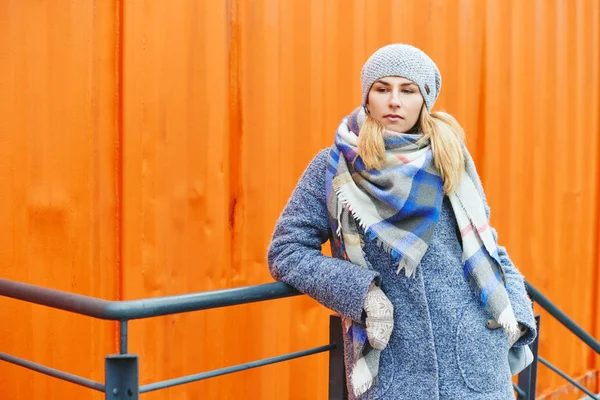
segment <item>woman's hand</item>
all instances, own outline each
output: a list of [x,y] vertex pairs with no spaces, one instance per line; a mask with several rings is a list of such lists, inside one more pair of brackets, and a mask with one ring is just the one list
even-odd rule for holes
[[[509,343],[509,348],[510,348],[523,336],[527,333],[528,329],[528,328],[523,325],[519,323],[518,326],[518,332],[512,333],[513,334],[508,334],[509,338],[508,337]],[[501,327],[495,320],[491,319],[487,321],[487,327],[490,329],[497,329]]]
[[383,350],[387,345],[393,330],[394,323],[393,320],[393,305],[382,290],[372,282],[365,299],[364,308],[366,315],[366,329],[369,342],[374,349],[379,350]]

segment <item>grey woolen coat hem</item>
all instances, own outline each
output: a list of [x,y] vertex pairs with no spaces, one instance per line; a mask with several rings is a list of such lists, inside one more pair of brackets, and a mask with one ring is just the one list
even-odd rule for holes
[[[332,249],[333,257],[322,255],[321,246],[333,235],[329,228],[325,184],[328,149],[320,152],[311,162],[296,186],[276,225],[268,253],[269,269],[274,279],[291,285],[342,316],[361,322],[364,300],[370,283],[375,279],[394,305],[394,330],[388,346],[382,353],[378,382],[360,399],[416,399],[501,400],[514,398],[508,361],[508,338],[502,329],[490,330],[486,325],[488,317],[462,274],[462,248],[454,215],[449,200],[445,197],[440,217],[429,246],[414,277],[410,278],[396,274],[392,259],[376,244],[365,239],[364,252],[373,269],[366,269],[344,260]],[[499,247],[500,259],[506,278],[506,287],[518,321],[529,328],[529,332],[514,345],[521,346],[531,343],[536,335],[535,322],[530,301],[525,290],[523,276],[514,266],[503,247]],[[354,361],[349,338],[345,335],[345,365],[352,365]],[[475,168],[469,156],[466,168]],[[478,180],[476,185],[485,200],[481,184]],[[349,387],[349,399],[354,398]]]

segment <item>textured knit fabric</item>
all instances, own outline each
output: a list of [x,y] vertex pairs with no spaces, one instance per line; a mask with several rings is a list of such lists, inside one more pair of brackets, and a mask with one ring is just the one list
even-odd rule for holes
[[390,44],[379,49],[370,57],[364,65],[361,72],[362,94],[362,98],[363,104],[366,104],[368,93],[371,87],[376,80],[389,76],[398,76],[403,77],[417,84],[424,99],[427,108],[430,112],[440,92],[442,82],[440,73],[436,65],[430,57],[421,50],[413,46],[405,44]]
[[[363,110],[359,107],[351,116],[344,119],[337,130],[335,142],[330,151],[326,179],[329,217],[332,232],[336,232],[335,244],[347,260],[366,268],[368,264],[363,256],[361,236],[357,226],[363,228],[368,239],[377,241],[392,257],[398,265],[397,272],[404,270],[407,277],[413,276],[428,246],[431,235],[438,220],[444,195],[442,178],[433,163],[433,155],[430,144],[417,134],[403,134],[387,131],[383,135],[386,152],[386,159],[382,170],[370,170],[365,167],[357,153],[357,134],[350,130],[348,122]],[[473,182],[474,177],[464,172],[459,187],[449,196],[456,217],[463,244],[462,267],[465,278],[469,279],[476,294],[493,319],[498,322],[511,336],[518,333],[517,323],[504,284],[504,273],[500,267],[496,245],[492,236],[482,200]],[[354,366],[349,366],[352,386],[355,396],[364,393],[377,376],[379,355],[378,350],[369,348],[364,325],[355,322],[347,329],[353,340],[353,349],[358,363]]]
[[382,290],[373,282],[370,286],[365,300],[364,309],[366,316],[365,320],[366,330],[371,346],[378,350],[383,350],[387,345],[393,329],[393,305]]
[[[332,245],[333,258],[321,254],[321,245],[334,236],[329,226],[325,180],[328,150],[323,150],[311,162],[296,187],[277,223],[268,254],[269,269],[275,279],[289,284],[343,316],[361,323],[364,301],[371,282],[376,281],[394,305],[394,329],[388,345],[381,354],[378,382],[360,399],[409,399],[506,400],[514,398],[508,362],[508,338],[504,330],[487,328],[487,315],[462,274],[462,245],[455,216],[448,198],[444,198],[439,219],[429,246],[413,279],[395,273],[393,258],[374,242],[365,238],[364,253],[373,269],[366,269],[342,259],[342,254]],[[506,277],[506,288],[518,322],[529,328],[529,332],[514,345],[521,346],[531,343],[536,334],[532,309],[523,284],[523,277],[513,265],[502,247],[498,247],[498,255]],[[356,362],[349,335],[345,332],[345,365],[352,365]],[[476,179],[475,184],[485,202],[480,182]],[[474,169],[472,160],[467,159],[467,169]],[[350,389],[349,399],[355,398]]]

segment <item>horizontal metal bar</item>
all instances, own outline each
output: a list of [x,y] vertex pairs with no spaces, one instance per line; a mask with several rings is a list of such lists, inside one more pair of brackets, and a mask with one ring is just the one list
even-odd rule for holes
[[590,347],[598,354],[600,354],[600,342],[593,337],[577,324],[556,306],[538,290],[528,282],[526,282],[527,290],[533,300],[539,304],[543,308],[580,339]]
[[596,395],[584,387],[576,381],[540,356],[538,354],[538,360],[544,365],[559,375],[589,396],[590,397],[595,400],[600,400],[600,398]]
[[47,288],[15,281],[8,280],[0,278],[0,295],[37,304],[98,318],[102,318],[111,302],[104,300],[57,290]]
[[517,392],[519,400],[520,399],[525,399],[527,395],[520,387],[513,383],[513,387],[516,392]]
[[127,301],[110,301],[71,293],[4,279],[0,279],[0,295],[29,302],[105,320],[128,320],[137,319],[237,305],[283,298],[302,294],[290,286],[280,282],[214,291]]
[[201,373],[159,382],[141,386],[139,392],[139,394],[167,388],[223,375],[259,367],[320,353],[335,349],[336,345],[331,344],[311,349],[300,351],[283,355],[237,365]]
[[16,365],[35,371],[50,376],[82,386],[105,393],[105,385],[95,381],[65,372],[49,367],[3,353],[0,353],[0,360],[2,360]]
[[117,302],[108,312],[111,317],[121,319],[136,319],[194,311],[203,310],[270,300],[300,295],[300,292],[288,285],[280,282],[271,283],[252,286],[188,294],[139,300]]

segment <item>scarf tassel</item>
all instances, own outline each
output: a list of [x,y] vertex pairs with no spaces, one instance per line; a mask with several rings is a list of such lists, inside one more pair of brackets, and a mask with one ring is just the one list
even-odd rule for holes
[[407,256],[402,254],[395,248],[389,245],[384,242],[377,236],[373,230],[366,228],[364,232],[365,237],[370,241],[374,241],[377,245],[390,255],[396,268],[396,273],[399,274],[404,270],[407,277],[411,277],[415,275],[417,266],[420,263],[409,260]]

